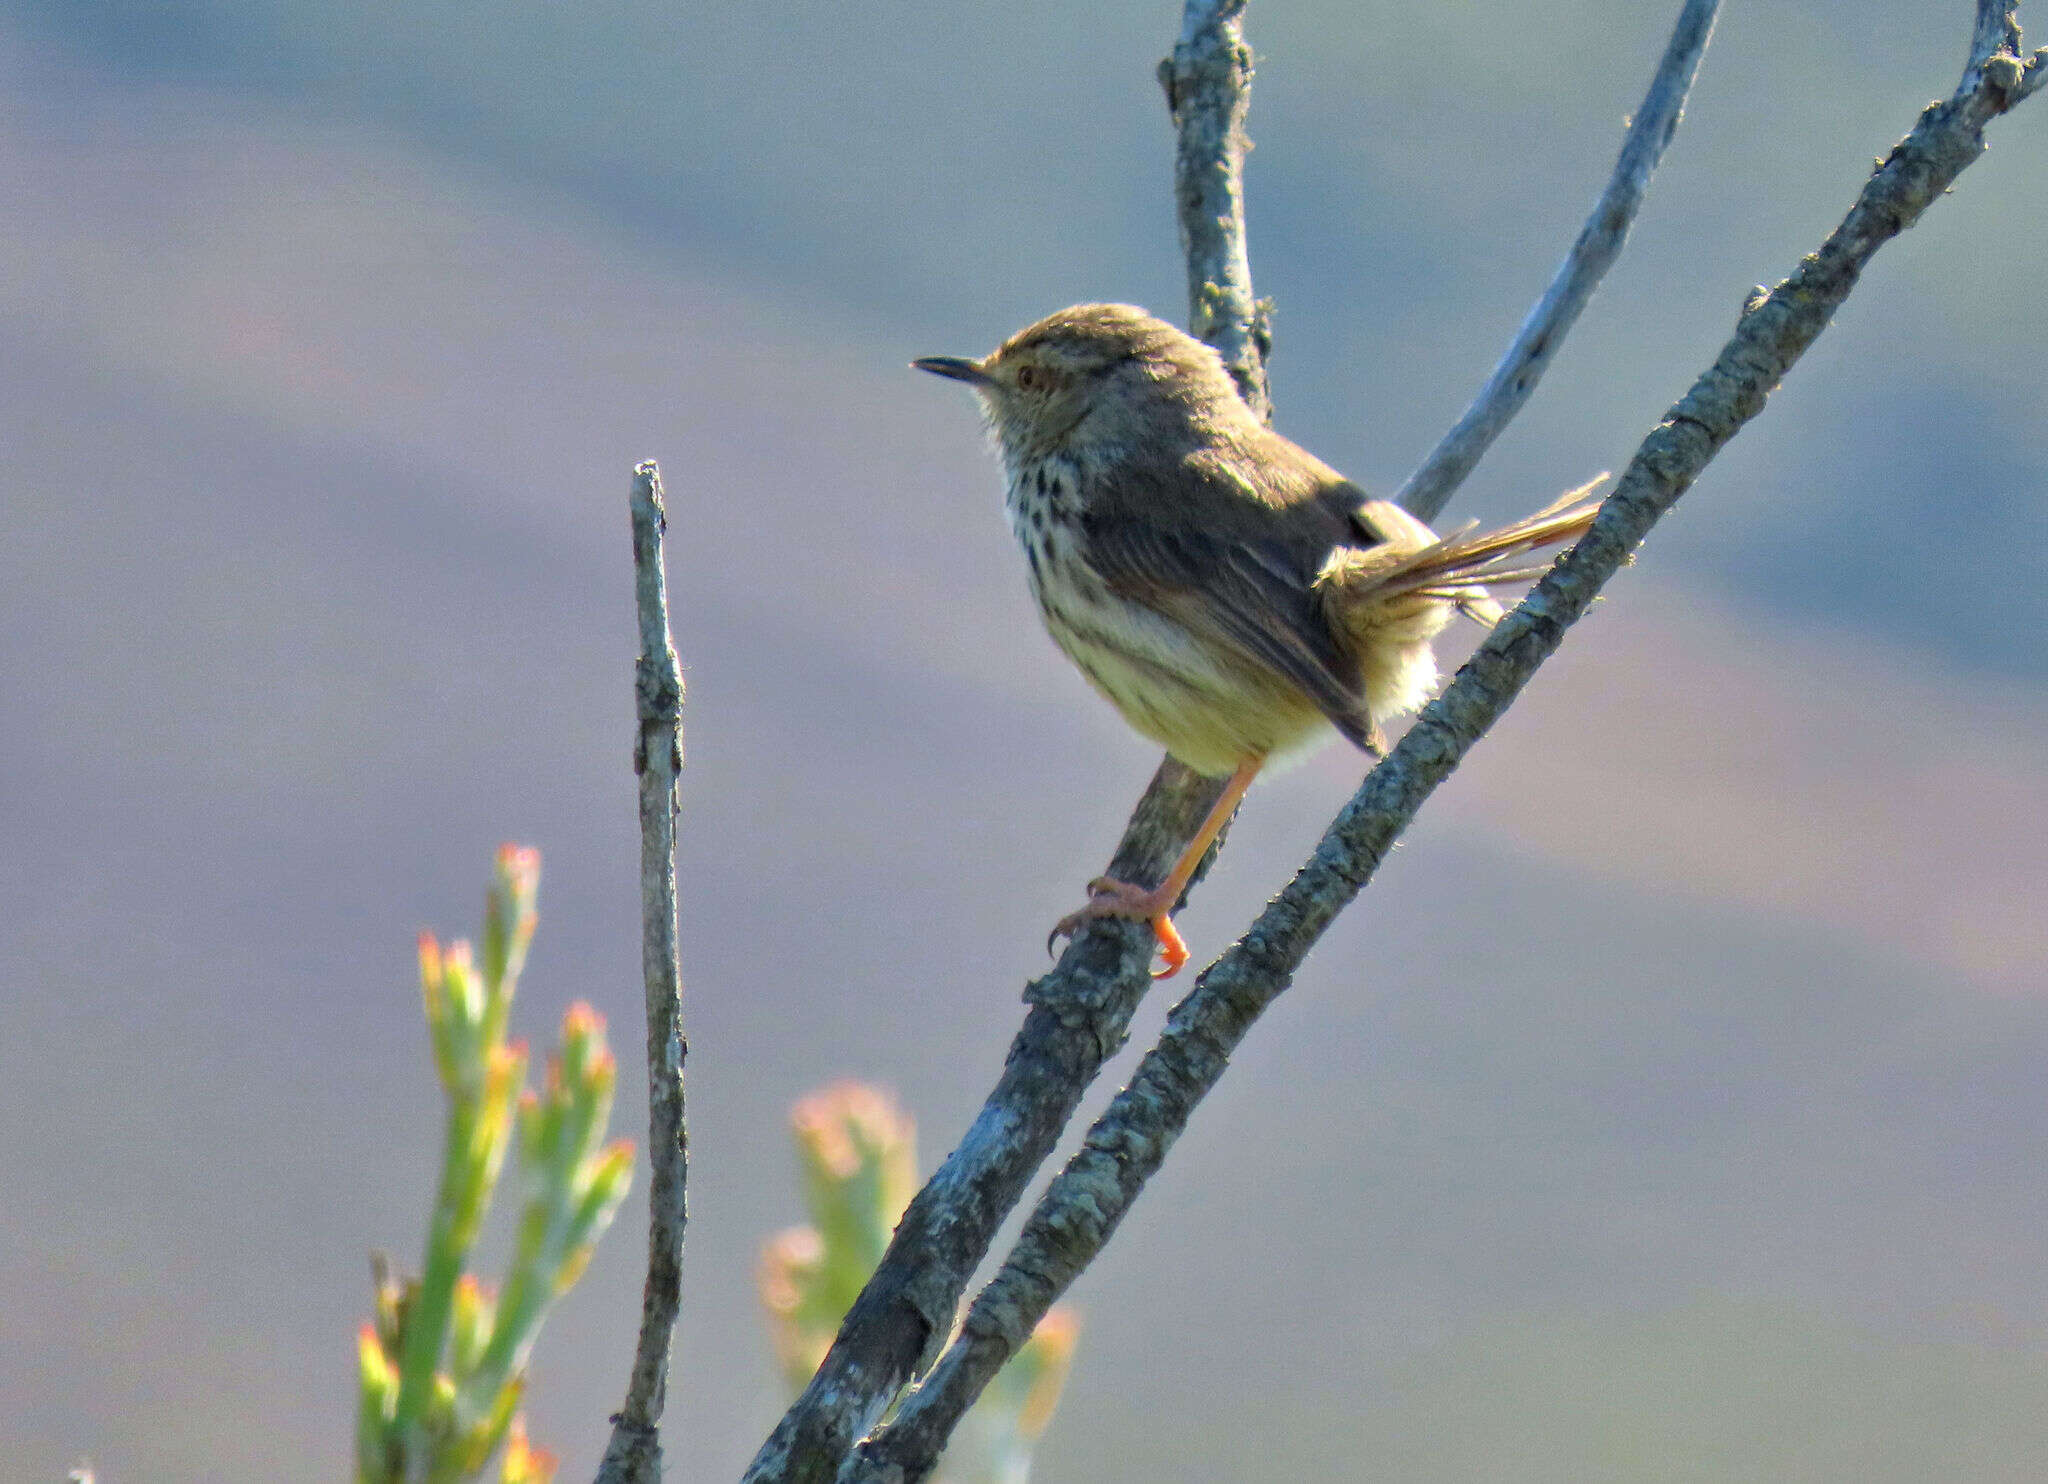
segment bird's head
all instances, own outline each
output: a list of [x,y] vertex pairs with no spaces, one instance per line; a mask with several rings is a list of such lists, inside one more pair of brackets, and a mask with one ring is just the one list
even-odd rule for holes
[[995,439],[1011,460],[1093,450],[1108,453],[1232,417],[1251,417],[1213,349],[1133,305],[1091,304],[1064,309],[1018,332],[986,358],[926,357],[912,362],[913,367],[967,383],[980,395]]

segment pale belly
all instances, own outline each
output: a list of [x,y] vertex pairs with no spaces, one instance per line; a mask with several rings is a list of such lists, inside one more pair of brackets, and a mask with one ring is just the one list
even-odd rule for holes
[[1027,557],[1032,592],[1053,641],[1137,732],[1157,742],[1194,771],[1223,776],[1254,757],[1284,762],[1335,737],[1335,728],[1300,691],[1271,672],[1204,644],[1167,616],[1114,594],[1080,557],[1062,522],[1051,518],[1047,504],[1066,493],[1055,481],[1047,493],[1028,486],[1021,497],[1013,484],[1009,506],[1012,527]]
[[1326,717],[1293,686],[1271,680],[1245,666],[1221,665],[1185,631],[1151,611],[1110,598],[1123,612],[1109,625],[1102,609],[1077,613],[1071,603],[1041,589],[1040,604],[1049,634],[1092,684],[1137,732],[1155,741],[1196,772],[1224,776],[1255,757],[1275,764],[1302,755],[1338,735]]

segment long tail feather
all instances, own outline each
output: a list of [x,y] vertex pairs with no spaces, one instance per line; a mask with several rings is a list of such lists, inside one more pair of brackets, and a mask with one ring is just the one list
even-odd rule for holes
[[1333,638],[1356,660],[1369,712],[1375,719],[1398,715],[1418,707],[1434,687],[1437,671],[1430,643],[1458,611],[1485,626],[1504,616],[1487,585],[1533,581],[1549,569],[1528,559],[1531,554],[1581,536],[1594,519],[1598,502],[1577,503],[1607,477],[1603,475],[1525,519],[1491,531],[1477,532],[1476,523],[1439,538],[1405,510],[1380,502],[1364,503],[1352,516],[1364,540],[1332,550],[1313,584]]
[[1534,515],[1502,527],[1475,535],[1473,524],[1376,568],[1346,596],[1352,602],[1383,600],[1410,594],[1452,597],[1478,593],[1487,585],[1538,580],[1548,569],[1548,564],[1512,566],[1514,558],[1577,539],[1589,527],[1600,506],[1597,500],[1573,505],[1607,478],[1603,476],[1570,492]]

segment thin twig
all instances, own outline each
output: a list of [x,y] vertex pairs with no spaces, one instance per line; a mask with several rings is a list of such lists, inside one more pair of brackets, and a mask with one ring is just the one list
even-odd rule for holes
[[[1026,988],[1030,1010],[1008,1053],[1003,1074],[961,1142],[907,1209],[882,1260],[848,1313],[823,1363],[749,1465],[744,1484],[823,1484],[948,1335],[967,1282],[1034,1173],[1046,1159],[1102,1064],[1124,1044],[1129,1020],[1150,984],[1151,933],[1146,925],[1102,918],[1084,925],[1052,972]],[[1190,267],[1191,324],[1225,356],[1248,402],[1267,416],[1264,309],[1251,296],[1241,185],[1244,117],[1252,66],[1240,32],[1245,0],[1187,0],[1180,40],[1159,71],[1179,135],[1176,171],[1179,220]],[[1107,874],[1136,884],[1161,882],[1220,794],[1224,780],[1204,777],[1167,757],[1135,809]]]
[[1425,521],[1433,521],[1505,427],[1522,409],[1597,286],[1619,256],[1652,177],[1680,121],[1683,107],[1715,23],[1720,0],[1686,0],[1653,79],[1632,123],[1609,180],[1569,253],[1473,403],[1398,491],[1394,500]]
[[687,1139],[684,1068],[688,1048],[682,1025],[674,860],[678,776],[683,759],[680,719],[684,688],[669,627],[663,549],[666,514],[658,468],[651,460],[636,467],[630,503],[640,650],[635,669],[637,728],[634,753],[641,831],[642,962],[645,992],[649,1086],[650,1226],[642,1320],[629,1387],[596,1478],[599,1484],[659,1484],[661,1474],[660,1421],[663,1411],[673,1329],[679,1308],[681,1269],[687,1213]]
[[977,1296],[952,1344],[888,1426],[859,1447],[837,1484],[911,1484],[927,1475],[953,1427],[987,1383],[1110,1236],[1256,1018],[1285,990],[1310,947],[1370,878],[1426,798],[1496,721],[1649,531],[1728,441],[1763,408],[1770,392],[1825,327],[1875,252],[1918,218],[1983,150],[1983,127],[2037,87],[2045,53],[2023,65],[2014,51],[2003,47],[1968,70],[1951,100],[1931,107],[1869,180],[1843,222],[1791,277],[1751,306],[1717,360],[1642,444],[1589,532],[1500,625],[1348,802],[1302,870],[1172,1012],[1165,1032],[1040,1201],[1000,1270]]

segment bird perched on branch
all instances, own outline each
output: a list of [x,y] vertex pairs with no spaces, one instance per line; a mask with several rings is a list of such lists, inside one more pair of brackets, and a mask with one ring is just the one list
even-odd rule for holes
[[1150,921],[1170,976],[1188,956],[1170,915],[1203,855],[1267,761],[1325,741],[1333,730],[1376,757],[1387,749],[1382,722],[1419,707],[1438,680],[1431,642],[1457,611],[1488,624],[1502,613],[1484,584],[1533,580],[1544,568],[1514,565],[1533,551],[1578,537],[1592,521],[1597,503],[1573,504],[1590,485],[1527,519],[1485,534],[1468,527],[1442,538],[1399,506],[1372,498],[1323,462],[1259,422],[1212,348],[1138,308],[1097,303],[1064,309],[1024,329],[982,360],[930,356],[914,367],[966,383],[978,393],[1007,475],[1006,514],[1028,562],[1031,589],[1053,640],[1133,727],[1200,774],[1229,777],[1223,793],[1171,872],[1153,888],[1101,877],[1090,884],[1090,902],[1055,928],[1056,938],[1101,915]]

